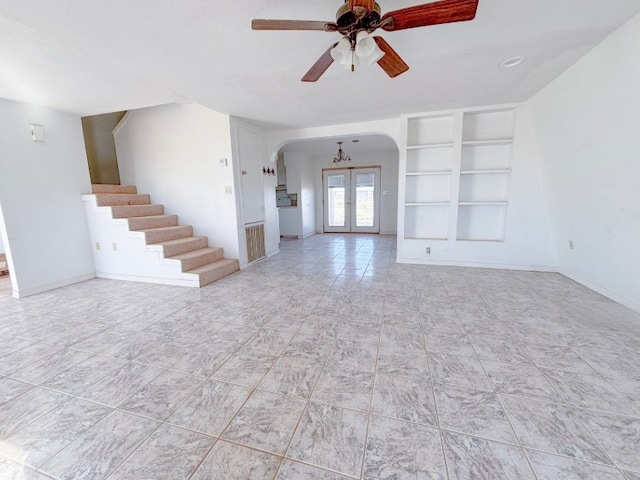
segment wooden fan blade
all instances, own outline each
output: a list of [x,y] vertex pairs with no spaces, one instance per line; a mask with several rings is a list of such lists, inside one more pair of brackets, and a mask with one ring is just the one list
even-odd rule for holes
[[324,73],[331,65],[334,61],[330,54],[331,49],[335,48],[338,44],[337,42],[328,48],[318,60],[305,75],[302,79],[303,82],[316,82]]
[[384,38],[377,36],[373,36],[379,48],[386,54],[377,62],[390,77],[393,78],[409,70],[409,67],[395,51],[386,41]]
[[331,28],[332,22],[314,21],[286,20],[252,19],[252,30],[303,30],[326,31],[336,31]]
[[376,0],[348,0],[349,8],[349,10],[353,10],[355,6],[356,7],[362,7],[367,9],[367,11],[371,11],[374,9],[375,1]]
[[475,18],[479,0],[442,0],[437,2],[401,9],[386,13],[382,18],[382,23],[386,19],[391,18],[394,20],[381,28],[387,31],[393,31],[411,28],[457,22],[471,20]]

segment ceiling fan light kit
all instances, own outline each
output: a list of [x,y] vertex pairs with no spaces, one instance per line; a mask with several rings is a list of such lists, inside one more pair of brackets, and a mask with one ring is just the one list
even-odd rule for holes
[[396,10],[382,15],[380,5],[374,0],[346,0],[344,4],[338,9],[335,22],[256,19],[252,20],[252,30],[311,30],[331,32],[337,32],[342,35],[342,39],[330,47],[316,62],[302,79],[306,82],[316,82],[334,61],[354,71],[359,59],[368,64],[377,63],[392,79],[410,68],[382,37],[370,35],[379,28],[389,32],[412,28],[473,20],[476,14],[479,0],[444,0]]

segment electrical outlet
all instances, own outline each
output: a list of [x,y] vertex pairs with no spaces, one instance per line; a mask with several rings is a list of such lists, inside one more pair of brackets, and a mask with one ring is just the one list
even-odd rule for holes
[[431,247],[426,247],[426,254],[429,254],[430,256],[431,252]]
[[570,250],[574,250],[574,242],[571,240],[568,241]]
[[96,245],[96,250],[99,251],[100,251],[101,247],[100,246],[100,242],[96,242],[95,247]]
[[232,193],[232,187],[230,186],[225,186],[224,189],[225,194],[227,195],[231,195]]
[[117,244],[118,243],[114,242],[113,241],[112,246],[113,251],[117,251],[118,250],[117,245]]

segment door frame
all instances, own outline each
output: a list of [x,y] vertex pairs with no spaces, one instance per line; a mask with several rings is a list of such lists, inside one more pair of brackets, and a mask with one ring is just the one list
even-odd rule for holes
[[[336,167],[322,168],[322,203],[323,225],[323,232],[328,233],[380,233],[380,228],[381,174],[382,170],[380,165],[370,165],[366,166]],[[355,197],[355,185],[352,180],[352,170],[374,170],[376,174],[374,176],[375,187],[374,204],[374,227],[355,227],[356,209],[352,208],[352,196]],[[341,172],[348,171],[348,185],[346,185],[346,197],[347,209],[345,221],[345,227],[327,227],[327,213],[326,194],[327,187],[325,174],[333,172]]]

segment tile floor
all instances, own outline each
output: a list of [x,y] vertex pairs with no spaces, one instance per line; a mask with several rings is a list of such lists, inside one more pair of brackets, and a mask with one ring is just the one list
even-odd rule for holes
[[282,253],[201,290],[101,280],[95,280],[20,300],[0,295],[0,478],[5,479],[339,479],[640,479],[640,316],[557,274],[402,265],[394,264],[394,237],[319,234],[306,240],[281,243]]

